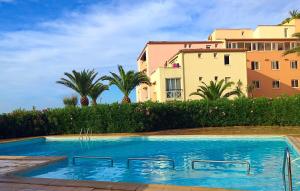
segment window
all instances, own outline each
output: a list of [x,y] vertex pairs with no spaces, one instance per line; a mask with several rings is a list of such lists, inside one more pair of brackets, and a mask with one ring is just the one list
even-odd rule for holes
[[272,50],[277,50],[277,48],[278,44],[276,43],[272,43]]
[[285,50],[289,50],[290,48],[290,43],[289,42],[285,42],[284,44],[285,48],[284,46]]
[[298,84],[298,80],[294,79],[292,79],[291,82],[291,86],[294,88],[298,88],[299,87]]
[[290,64],[291,69],[297,69],[297,61],[291,61]]
[[279,62],[277,61],[273,61],[272,60],[271,65],[272,70],[279,70]]
[[228,77],[225,77],[225,83],[230,82],[230,79],[232,78]]
[[206,45],[206,49],[210,49],[211,47],[211,45]]
[[201,58],[202,54],[200,53],[198,53],[198,58]]
[[252,81],[252,83],[255,89],[259,89],[260,87],[260,81],[256,80]]
[[213,53],[215,59],[217,57],[217,53]]
[[216,76],[214,78],[216,82],[218,80],[218,76]]
[[252,50],[257,50],[257,44],[256,43],[252,43]]
[[189,48],[191,48],[192,44],[189,44]]
[[277,80],[276,80],[272,82],[272,87],[275,89],[279,89],[280,87],[280,82]]
[[187,44],[184,44],[184,48],[187,48]]
[[241,35],[244,36],[244,31],[243,32],[242,30]]
[[258,51],[264,51],[264,43],[258,43]]
[[284,46],[283,43],[278,43],[278,50],[284,50]]
[[232,47],[233,49],[237,48],[237,44],[236,43],[232,43]]
[[245,43],[245,48],[250,51],[251,49],[251,43]]
[[245,44],[242,42],[238,42],[240,43],[237,43],[238,48],[245,48]]
[[271,49],[271,43],[265,43],[265,49],[266,51],[270,51]]
[[170,79],[166,79],[166,97],[169,98],[181,98],[181,79],[179,78],[168,78]]
[[230,62],[229,55],[224,55],[224,65],[229,65]]
[[288,36],[288,28],[284,28],[284,37],[287,38]]
[[203,78],[204,77],[199,77],[199,81],[201,82]]
[[231,47],[231,43],[227,43],[226,45],[227,46],[225,47],[230,49]]
[[252,61],[251,64],[251,70],[259,70],[259,63],[256,61]]

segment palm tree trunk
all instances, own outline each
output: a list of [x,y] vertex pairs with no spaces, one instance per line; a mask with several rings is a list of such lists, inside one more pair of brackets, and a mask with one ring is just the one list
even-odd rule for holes
[[93,98],[92,103],[95,107],[97,104],[97,103],[96,99],[94,99]]
[[81,106],[88,106],[89,104],[89,100],[87,96],[82,96],[80,100]]
[[126,104],[131,103],[131,101],[129,97],[128,96],[124,96],[123,101],[122,99],[122,104]]

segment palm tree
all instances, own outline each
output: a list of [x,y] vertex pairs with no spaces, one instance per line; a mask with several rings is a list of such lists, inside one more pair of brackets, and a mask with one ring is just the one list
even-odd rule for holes
[[93,70],[84,70],[80,72],[73,70],[72,73],[64,73],[64,75],[69,79],[63,78],[56,82],[59,84],[62,84],[72,89],[78,93],[79,93],[81,97],[80,102],[82,106],[88,106],[89,104],[89,100],[87,96],[92,88],[101,80],[99,79],[95,80],[96,77],[98,73]]
[[109,89],[107,85],[103,85],[103,84],[99,82],[100,83],[95,84],[95,85],[90,91],[88,95],[91,97],[93,105],[97,105],[96,99],[97,101],[97,99],[104,91]]
[[232,91],[228,91],[227,93],[223,93],[227,90],[233,85],[234,85],[234,82],[225,82],[225,80],[220,80],[219,82],[217,81],[210,81],[209,85],[208,85],[204,82],[201,83],[204,85],[200,85],[196,92],[191,93],[190,96],[195,95],[196,95],[208,100],[215,100],[223,98],[227,98],[234,95],[240,95],[241,90],[238,90],[236,89]]
[[[297,46],[289,50],[286,50],[284,53],[284,55],[286,55],[294,53],[298,53],[299,56],[300,54],[300,46]],[[298,33],[293,34],[293,36],[298,38],[300,41],[300,32]]]
[[141,84],[146,84],[150,85],[151,84],[149,78],[142,72],[136,72],[132,70],[125,72],[122,66],[119,65],[118,67],[119,75],[115,74],[117,73],[110,72],[111,76],[104,76],[100,79],[109,81],[109,85],[114,85],[118,87],[119,89],[124,95],[122,102],[123,103],[131,103],[131,101],[129,97],[129,95],[133,89],[137,86]]
[[289,11],[289,13],[290,17],[289,17],[284,20],[283,20],[281,24],[289,23],[292,19],[300,19],[300,14],[299,10],[296,9],[296,10]]

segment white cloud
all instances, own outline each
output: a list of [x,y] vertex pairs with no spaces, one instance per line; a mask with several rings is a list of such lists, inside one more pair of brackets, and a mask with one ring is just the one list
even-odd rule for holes
[[[130,3],[122,1],[116,5],[95,5],[84,13],[74,12],[60,19],[41,23],[30,30],[0,33],[0,64],[1,68],[0,75],[0,111],[7,111],[17,107],[25,107],[30,108],[33,104],[39,107],[56,106],[61,105],[61,98],[70,92],[54,83],[66,71],[85,68],[95,68],[101,73],[105,73],[115,68],[116,65],[120,64],[132,69],[136,69],[136,57],[146,41],[153,40],[205,40],[213,28],[222,27],[253,27],[257,24],[278,23],[293,6],[297,5],[296,1],[283,2],[279,0],[272,1],[272,7],[268,6],[271,0],[257,0],[251,1],[227,0],[199,1],[195,0],[185,1],[167,0],[169,1],[149,1],[137,3]],[[2,2],[10,0],[0,0]]]

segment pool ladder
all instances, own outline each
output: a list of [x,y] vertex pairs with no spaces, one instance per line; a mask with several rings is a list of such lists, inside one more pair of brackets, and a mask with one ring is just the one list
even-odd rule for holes
[[81,128],[79,138],[79,140],[91,140],[92,130],[91,131],[88,127],[85,132],[84,128]]
[[247,175],[250,175],[251,166],[249,162],[247,161],[231,161],[225,160],[225,161],[209,160],[192,160],[192,168],[194,171],[195,167],[195,163],[216,163],[231,164],[242,164],[246,165],[247,169],[246,167]]
[[[283,180],[284,188],[285,191],[293,191],[293,187],[292,176],[291,157],[290,152],[288,148],[287,147],[284,153],[284,157],[282,171]],[[287,175],[288,179],[287,181],[286,178],[286,167],[287,169]],[[288,185],[287,186],[287,182],[288,180]]]

